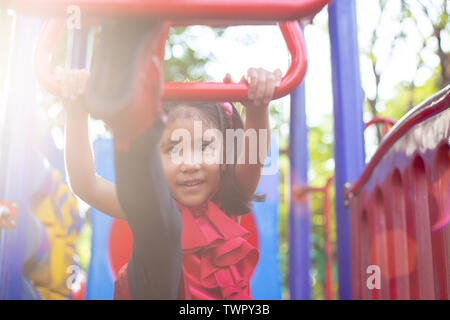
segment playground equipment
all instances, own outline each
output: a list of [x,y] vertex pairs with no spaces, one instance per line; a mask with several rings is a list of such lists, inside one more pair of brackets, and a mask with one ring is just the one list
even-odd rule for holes
[[[225,11],[221,6],[211,6],[210,2],[202,4],[197,1],[196,5],[202,5],[206,8],[203,12],[198,6],[194,6],[187,1],[183,2],[196,13],[191,16],[178,3],[171,3],[169,7],[185,17],[198,22],[203,18],[219,20],[222,25],[226,21],[232,24],[245,22],[258,23],[271,23],[313,14],[320,10],[328,1],[321,1],[302,1],[299,6],[297,2],[293,7],[294,2],[276,3],[271,2],[269,6],[261,6],[260,2],[221,3],[229,10]],[[209,100],[240,100],[247,96],[247,90],[244,85],[231,83],[223,84],[178,84],[165,84],[164,92],[168,99],[197,99],[202,97]],[[303,39],[297,22],[284,22],[280,24],[292,56],[292,64],[290,69],[283,79],[282,84],[277,95],[281,96],[287,94],[301,82],[306,70],[306,59]],[[143,14],[142,6],[143,2],[136,2],[141,8],[130,6],[130,1],[124,2],[118,1],[110,2],[105,6],[106,2],[84,1],[69,3],[73,5],[80,5],[84,13],[93,14],[99,16],[114,15],[113,10],[131,15]],[[33,19],[22,17],[25,12],[36,14],[37,10],[47,15],[60,17],[65,14],[65,10],[68,4],[63,1],[54,1],[40,2],[38,7],[33,1],[15,1],[7,4],[18,12],[20,23]],[[43,84],[52,87],[51,69],[49,69],[48,58],[49,50],[40,55],[42,45],[47,45],[47,41],[53,38],[44,32],[38,42],[38,48],[36,57],[39,61],[35,65],[38,75]],[[265,207],[266,215],[264,221],[267,221],[268,211],[276,223],[277,196],[275,191],[269,190],[274,196],[269,196],[274,202],[269,211],[270,200]],[[72,61],[72,66],[83,66],[83,52],[86,44],[80,41],[74,55],[79,61]],[[272,238],[277,233],[273,223],[270,240],[264,240],[264,233],[252,240],[261,244],[276,244]],[[276,245],[270,257],[264,259],[264,253],[268,250],[262,250],[261,265],[264,265],[263,261],[273,261],[270,270],[278,270],[278,267],[273,264],[276,260]],[[3,297],[14,298],[24,297],[21,292],[4,291]],[[155,13],[160,17],[164,17],[164,6],[151,8],[150,12]],[[46,24],[47,30],[54,31],[56,37],[58,22]],[[143,5],[150,9],[152,3],[159,4],[155,2],[147,2]],[[243,12],[236,21],[236,10]],[[8,256],[3,255],[0,260],[4,262],[8,260]],[[166,11],[166,18],[176,18]],[[37,26],[41,23],[36,19],[32,22]],[[124,3],[129,10],[122,11]],[[249,228],[254,227],[254,222],[250,221]],[[16,246],[22,246],[23,242],[18,241]],[[178,23],[187,23],[182,18]],[[87,293],[88,297],[90,286],[88,282]],[[15,279],[10,278],[11,287]],[[2,198],[7,198],[7,195],[2,194]],[[258,228],[259,231],[264,231],[264,228]],[[50,81],[45,81],[46,76]],[[216,15],[210,14],[216,11]],[[280,284],[274,286],[280,288]],[[268,298],[272,297],[269,292]],[[280,298],[279,294],[274,296]],[[257,11],[261,13],[255,15]]]
[[[355,6],[354,0],[336,0],[328,6],[332,57],[335,140],[340,142],[334,150],[336,172],[334,180],[336,195],[338,282],[339,298],[449,298],[448,268],[449,254],[449,142],[449,88],[405,117],[387,136],[369,164],[365,164],[361,89]],[[21,70],[11,77],[7,103],[7,118],[11,119],[1,135],[7,137],[1,151],[0,198],[4,205],[0,230],[0,299],[56,298],[44,290],[38,291],[30,282],[31,274],[22,272],[24,265],[32,266],[29,271],[36,271],[35,265],[51,256],[57,245],[52,239],[49,225],[27,211],[30,197],[36,190],[24,182],[38,166],[28,164],[33,145],[33,129],[23,135],[23,127],[34,128],[36,83],[32,74],[32,47],[36,44],[35,66],[38,78],[47,90],[58,94],[49,60],[53,42],[61,28],[61,20],[47,23],[39,36],[42,19],[26,17],[25,13],[60,19],[65,16],[67,5],[79,6],[84,15],[98,22],[100,18],[153,17],[172,20],[177,24],[209,23],[223,25],[248,24],[265,24],[279,22],[292,57],[291,67],[283,79],[277,97],[288,94],[300,84],[306,71],[306,57],[302,34],[298,22],[291,21],[313,16],[331,1],[319,0],[212,0],[194,1],[184,0],[162,1],[113,0],[109,1],[83,0],[66,1],[56,0],[13,0],[6,5],[18,12],[11,65]],[[261,179],[258,189],[268,195],[268,202],[255,205],[254,217],[244,223],[258,231],[256,239],[262,254],[252,282],[252,292],[256,299],[281,299],[280,271],[277,262],[278,188],[279,176],[275,175]],[[93,230],[93,252],[86,290],[86,298],[111,298],[114,273],[123,260],[127,249],[117,248],[109,240],[111,229],[118,230],[111,218],[94,212],[92,216]],[[291,201],[289,222],[290,240],[289,280],[292,299],[307,299],[311,298],[310,279],[310,225],[308,204]],[[307,184],[308,159],[304,88],[302,83],[292,94],[290,155],[291,165],[291,188]],[[247,93],[245,85],[232,83],[165,83],[161,89],[165,100],[201,100],[220,101],[245,99]],[[72,67],[81,67],[85,65],[87,43],[85,30],[76,33]],[[382,282],[380,293],[366,289],[367,268],[371,264],[381,268]],[[112,151],[113,146],[110,140],[95,159],[99,162],[98,172],[109,180],[113,180],[111,165],[104,165],[107,150]],[[137,116],[144,111],[129,103],[116,108],[117,114]],[[45,154],[51,160],[51,167],[63,172],[60,152],[57,156]],[[48,267],[44,272],[61,275],[67,271],[62,268]],[[431,129],[437,125],[441,128],[432,135],[423,134],[424,128]],[[42,250],[31,247],[34,238],[40,240]],[[67,230],[71,240],[74,234]],[[391,194],[401,195],[394,199]],[[14,141],[14,147],[7,142]]]
[[[7,120],[1,128],[2,145],[1,143],[0,198],[5,205],[2,209],[2,225],[0,229],[0,299],[38,299],[42,298],[61,299],[69,299],[73,293],[70,289],[71,284],[67,266],[78,267],[74,254],[75,239],[81,225],[81,219],[78,214],[75,198],[64,184],[64,166],[62,152],[56,148],[47,128],[41,127],[37,117],[36,98],[36,82],[33,74],[32,55],[34,42],[29,39],[36,39],[41,25],[39,20],[20,16],[16,18],[13,41],[10,47],[8,42],[2,43],[2,48],[11,48],[9,63],[10,68],[6,82],[10,85],[4,102],[7,108],[3,114]],[[1,10],[2,18],[7,15]]]
[[106,1],[96,0],[43,0],[38,3],[31,0],[13,0],[10,5],[25,12],[32,13],[38,12],[52,16],[65,14],[68,6],[73,5],[77,6],[86,13],[93,16],[102,17],[108,16],[121,18],[128,17],[143,17],[157,19],[179,20],[192,19],[198,21],[233,21],[241,24],[251,22],[272,22],[294,20],[304,17],[310,17],[315,15],[326,5],[331,1],[324,0],[303,0],[299,1],[285,0],[276,1],[268,0],[246,0],[242,1],[236,0],[217,0],[213,1],[203,0],[173,0],[169,2],[162,0],[141,1],[119,0]]
[[[385,138],[357,181],[348,187],[345,196],[350,205],[352,266],[352,285],[353,297],[359,299],[450,299],[450,277],[448,265],[450,258],[450,201],[450,126],[450,85],[440,92],[415,108],[398,122]],[[380,266],[382,276],[380,290],[368,290],[365,285],[368,265]]]
[[[291,193],[294,202],[303,204],[308,203],[308,194],[315,193],[319,193],[323,195],[322,202],[324,226],[324,230],[323,234],[324,238],[325,261],[324,268],[324,296],[326,300],[333,300],[333,294],[332,289],[333,281],[332,277],[333,257],[330,230],[330,223],[331,219],[330,212],[330,191],[334,177],[332,174],[327,180],[323,187],[295,186],[294,187]],[[395,125],[395,120],[384,117],[375,117],[367,123],[366,122],[364,128],[366,129],[371,126],[381,123],[383,124],[383,135],[387,134],[389,127]]]

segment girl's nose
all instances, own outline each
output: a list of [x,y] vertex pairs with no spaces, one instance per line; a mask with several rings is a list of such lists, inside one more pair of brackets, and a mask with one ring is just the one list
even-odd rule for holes
[[188,157],[184,159],[180,166],[182,166],[180,168],[182,172],[191,172],[200,170],[201,166],[202,159],[201,158],[201,154],[196,154],[193,152],[191,153],[190,153]]
[[180,166],[180,170],[185,173],[199,171],[201,167],[200,163],[192,162],[182,162]]

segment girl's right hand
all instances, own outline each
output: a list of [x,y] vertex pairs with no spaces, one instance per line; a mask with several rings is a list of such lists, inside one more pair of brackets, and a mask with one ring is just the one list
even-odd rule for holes
[[87,87],[88,81],[90,76],[90,72],[85,69],[66,69],[58,66],[55,70],[55,74],[56,80],[59,84],[61,88],[61,98],[64,100],[65,104],[74,104],[73,102],[79,101],[80,97],[85,94]]

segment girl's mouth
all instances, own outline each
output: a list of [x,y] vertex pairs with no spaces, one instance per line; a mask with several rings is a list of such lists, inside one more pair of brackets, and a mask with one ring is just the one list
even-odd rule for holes
[[180,186],[187,191],[194,192],[199,190],[204,182],[204,180],[192,180],[181,183],[179,183]]

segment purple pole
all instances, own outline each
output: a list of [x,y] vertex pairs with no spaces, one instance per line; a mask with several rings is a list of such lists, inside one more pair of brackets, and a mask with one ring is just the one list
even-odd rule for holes
[[334,105],[334,142],[336,203],[337,245],[338,280],[338,291],[340,299],[351,299],[350,250],[349,210],[344,206],[343,189],[344,183],[355,181],[363,170],[365,163],[363,109],[363,100],[360,74],[358,41],[356,17],[356,5],[354,0],[336,0],[328,7],[331,50]]
[[[289,279],[291,300],[311,300],[310,269],[310,212],[308,203],[303,204],[291,202],[289,214]],[[308,165],[308,145],[307,140],[308,130],[306,122],[305,101],[305,87],[304,82],[291,94],[290,133],[290,139],[289,148],[290,152],[291,182],[291,190],[296,185],[306,185],[308,181],[307,177]]]

